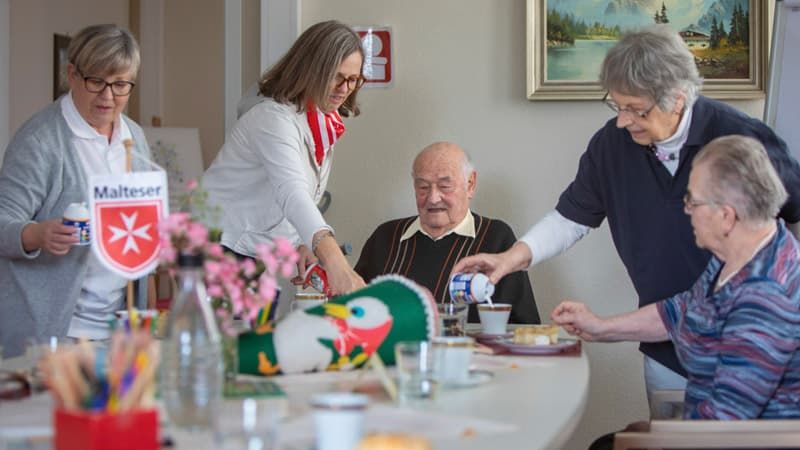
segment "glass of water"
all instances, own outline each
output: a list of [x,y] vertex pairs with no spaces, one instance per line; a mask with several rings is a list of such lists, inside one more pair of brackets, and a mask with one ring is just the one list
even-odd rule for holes
[[432,346],[427,341],[405,341],[394,344],[398,386],[398,402],[402,405],[407,405],[434,400],[438,386],[434,378],[433,366],[434,358]]
[[222,406],[222,413],[218,421],[216,433],[217,448],[224,450],[268,450],[273,449],[275,445],[276,429],[280,413],[275,409],[275,405],[267,399],[246,398],[242,400],[226,400]]

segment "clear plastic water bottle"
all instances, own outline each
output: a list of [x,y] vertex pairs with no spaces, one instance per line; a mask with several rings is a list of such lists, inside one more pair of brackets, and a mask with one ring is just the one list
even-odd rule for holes
[[194,255],[179,255],[178,289],[170,311],[167,333],[162,343],[162,356],[160,379],[160,392],[171,423],[180,429],[215,431],[222,400],[223,366],[220,335],[214,315],[208,300],[203,279],[202,256]]

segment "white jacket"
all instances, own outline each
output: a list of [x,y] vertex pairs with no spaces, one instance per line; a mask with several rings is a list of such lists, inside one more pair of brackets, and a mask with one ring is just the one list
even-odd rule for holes
[[253,107],[239,119],[233,127],[222,148],[202,179],[202,185],[208,191],[210,204],[220,206],[222,210],[222,244],[240,254],[254,256],[256,244],[268,242],[274,237],[282,236],[292,240],[295,245],[303,243],[310,248],[313,234],[322,229],[333,230],[327,225],[317,207],[326,187],[331,166],[333,148],[326,156],[321,167],[315,163],[313,139],[304,112],[298,113],[294,105],[280,104],[268,98]]

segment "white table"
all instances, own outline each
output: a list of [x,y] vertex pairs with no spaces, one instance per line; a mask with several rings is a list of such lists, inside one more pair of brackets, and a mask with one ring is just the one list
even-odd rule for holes
[[[476,355],[474,367],[494,372],[493,380],[477,387],[441,391],[435,402],[420,407],[418,415],[438,416],[460,425],[479,418],[495,431],[490,433],[462,433],[455,431],[456,436],[432,437],[435,449],[555,449],[561,447],[570,436],[581,417],[586,402],[589,378],[588,362],[585,352],[579,356],[496,356]],[[308,399],[315,393],[333,389],[347,389],[355,383],[357,373],[324,373],[275,378],[288,395],[289,415],[301,423],[307,410]],[[3,402],[0,406],[0,428],[30,426],[45,429],[50,425],[50,403],[46,396],[41,396],[14,403]],[[173,433],[178,449],[213,448],[208,437],[193,434]],[[398,412],[392,407],[380,406],[384,412]],[[7,361],[5,367],[19,365],[20,361]],[[465,421],[454,421],[451,417],[463,418]],[[305,446],[289,445],[291,449]]]

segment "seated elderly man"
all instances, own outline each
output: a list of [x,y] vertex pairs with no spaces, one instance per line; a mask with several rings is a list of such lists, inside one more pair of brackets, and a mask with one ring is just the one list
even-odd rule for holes
[[788,196],[761,143],[749,137],[730,136],[712,140],[694,159],[684,200],[698,246],[709,250],[713,256],[698,280],[687,290],[633,312],[604,319],[598,318],[583,303],[563,302],[554,311],[551,318],[569,332],[587,340],[602,341],[633,340],[651,342],[671,340],[688,375],[684,412],[685,419],[776,419],[800,417],[800,316],[800,245],[776,216]]
[[[378,275],[394,273],[405,276],[430,289],[438,303],[449,300],[448,283],[452,267],[460,258],[480,252],[498,252],[510,248],[516,241],[513,231],[505,222],[473,214],[468,207],[476,189],[477,175],[466,153],[456,144],[440,141],[423,149],[414,160],[412,174],[417,206],[419,215],[390,221],[379,226],[365,244],[355,269],[367,282]],[[513,304],[510,321],[514,323],[539,323],[539,317],[527,272],[519,271],[508,276],[497,284],[493,300]],[[476,308],[470,308],[468,319],[471,323],[478,321]]]

